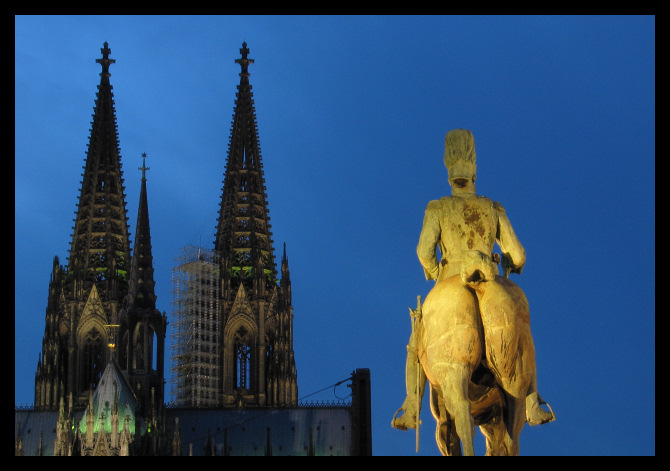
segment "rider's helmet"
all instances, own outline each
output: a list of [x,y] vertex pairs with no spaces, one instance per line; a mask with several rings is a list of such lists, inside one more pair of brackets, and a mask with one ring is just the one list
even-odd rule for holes
[[476,177],[476,157],[474,137],[471,131],[463,129],[455,129],[448,132],[445,139],[445,147],[444,162],[449,174],[449,182],[452,183],[458,179],[465,179],[475,181]]

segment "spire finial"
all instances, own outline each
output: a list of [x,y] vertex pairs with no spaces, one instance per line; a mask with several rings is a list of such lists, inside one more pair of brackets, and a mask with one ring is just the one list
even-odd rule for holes
[[142,170],[142,181],[146,181],[146,177],[145,174],[146,170],[147,170],[151,169],[145,165],[145,160],[147,156],[146,152],[142,153],[143,163],[142,167],[137,168],[140,170]]
[[101,52],[103,55],[102,59],[96,59],[96,62],[102,64],[102,71],[100,75],[109,77],[111,75],[109,72],[109,65],[116,62],[115,60],[108,57],[111,52],[111,48],[110,50],[107,42],[104,42],[103,48],[101,48]]
[[242,55],[242,59],[236,59],[235,62],[241,65],[242,72],[239,75],[242,77],[249,77],[248,69],[248,65],[255,62],[254,60],[247,57],[250,51],[247,47],[247,43],[243,42],[242,48],[240,48],[240,52]]

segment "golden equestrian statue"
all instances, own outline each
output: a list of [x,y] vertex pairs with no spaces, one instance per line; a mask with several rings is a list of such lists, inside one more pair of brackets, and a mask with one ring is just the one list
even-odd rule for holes
[[[456,129],[446,133],[444,158],[452,194],[428,203],[417,248],[417,254],[427,279],[437,280],[423,303],[419,296],[417,310],[410,309],[413,330],[407,347],[406,378],[407,398],[392,419],[392,426],[401,430],[417,428],[417,451],[419,419],[426,378],[429,382],[431,411],[437,422],[436,437],[439,450],[444,455],[474,455],[474,427],[479,426],[486,439],[487,455],[519,455],[519,434],[525,422],[536,425],[554,421],[555,416],[549,405],[538,395],[534,342],[531,334],[529,306],[525,294],[509,277],[510,272],[520,274],[525,263],[525,253],[501,204],[475,192],[476,160],[474,137],[470,130]],[[503,256],[492,252],[497,241]],[[503,276],[499,275],[498,262],[503,266]],[[438,262],[437,249],[442,257]],[[550,411],[542,408],[545,403]]]

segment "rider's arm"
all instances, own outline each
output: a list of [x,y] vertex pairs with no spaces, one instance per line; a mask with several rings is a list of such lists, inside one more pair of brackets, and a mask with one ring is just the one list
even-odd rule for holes
[[510,260],[513,267],[512,272],[520,274],[525,264],[526,258],[525,250],[519,241],[515,233],[503,207],[500,203],[494,201],[494,207],[498,214],[498,227],[497,240],[503,254]]
[[422,230],[420,236],[417,248],[417,254],[424,271],[427,280],[433,279],[437,280],[439,273],[439,267],[436,255],[436,246],[440,237],[440,224],[439,220],[440,208],[439,201],[430,201],[425,212]]

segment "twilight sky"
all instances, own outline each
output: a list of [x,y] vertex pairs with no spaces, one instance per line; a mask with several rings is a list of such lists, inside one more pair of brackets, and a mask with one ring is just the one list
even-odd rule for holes
[[[529,297],[540,392],[557,414],[556,423],[524,428],[521,437],[521,455],[655,455],[655,16],[469,16],[15,16],[15,404],[34,403],[34,378],[44,330],[49,278],[54,255],[67,259],[100,71],[100,49],[106,40],[116,61],[111,67],[132,242],[136,223],[143,151],[147,153],[147,184],[158,308],[171,318],[171,272],[180,248],[190,244],[213,248],[239,67],[234,61],[244,40],[251,52],[250,80],[254,94],[276,259],[286,243],[291,273],[299,399],[338,400],[351,392],[346,386],[330,387],[361,367],[371,370],[373,455],[416,455],[414,433],[391,429],[390,420],[404,398],[404,363],[410,328],[408,309],[434,285],[425,279],[415,251],[426,203],[450,193],[442,157],[445,133],[454,128],[472,129],[477,144],[477,192],[502,203],[528,255],[522,275],[511,275]],[[422,414],[420,455],[438,455],[427,399]],[[483,454],[483,440],[477,439],[477,453]]]

